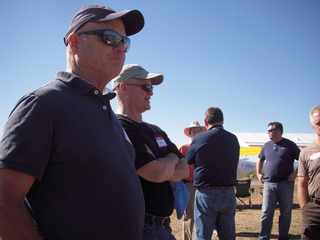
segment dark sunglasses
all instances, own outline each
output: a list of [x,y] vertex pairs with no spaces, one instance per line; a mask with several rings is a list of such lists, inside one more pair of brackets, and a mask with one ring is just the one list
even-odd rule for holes
[[127,37],[125,37],[116,32],[112,30],[105,29],[103,30],[96,30],[86,31],[78,33],[78,35],[86,34],[87,35],[96,35],[100,36],[102,41],[106,44],[113,47],[117,47],[120,43],[123,43],[125,48],[125,52],[128,52],[130,45],[130,39]]
[[141,87],[142,90],[148,93],[153,91],[153,86],[150,84],[133,84],[125,83],[126,85],[137,86]]
[[276,128],[272,128],[274,129],[269,129],[267,132],[269,133],[274,131],[278,129]]

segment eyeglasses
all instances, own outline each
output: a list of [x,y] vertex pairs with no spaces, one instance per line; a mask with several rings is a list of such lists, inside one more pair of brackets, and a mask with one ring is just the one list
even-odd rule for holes
[[137,86],[141,87],[142,90],[148,93],[152,92],[153,90],[153,86],[150,84],[133,84],[125,83],[126,85]]
[[117,47],[121,42],[123,43],[125,48],[125,52],[128,52],[130,45],[130,39],[127,37],[125,37],[116,32],[112,30],[105,29],[103,30],[96,30],[86,31],[78,33],[78,35],[86,34],[87,35],[96,35],[100,36],[102,41],[106,44],[113,47]]
[[270,133],[278,129],[276,128],[271,129],[267,130],[268,133]]

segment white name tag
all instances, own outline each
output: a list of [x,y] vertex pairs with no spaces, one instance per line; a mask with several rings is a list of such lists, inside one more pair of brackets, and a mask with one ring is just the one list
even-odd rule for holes
[[310,154],[310,160],[314,160],[320,158],[320,152],[318,152]]
[[160,148],[167,147],[167,145],[163,137],[159,136],[157,137],[156,138],[157,143]]

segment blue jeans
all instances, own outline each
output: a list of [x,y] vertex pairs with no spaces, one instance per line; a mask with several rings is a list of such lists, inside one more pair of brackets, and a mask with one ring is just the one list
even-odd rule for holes
[[235,193],[233,189],[224,190],[206,189],[203,190],[196,190],[195,197],[194,213],[196,230],[196,235],[195,240],[210,240],[214,229],[216,229],[220,240],[235,240],[235,220],[236,202]]
[[279,238],[289,239],[289,232],[291,220],[291,213],[293,205],[294,182],[285,180],[280,182],[275,183],[271,182],[265,182],[264,185],[263,197],[262,214],[260,224],[260,231],[259,240],[269,240],[272,228],[273,222],[274,212],[277,206],[277,202],[279,205],[280,215],[278,220],[279,230]]
[[145,223],[144,225],[143,238],[141,239],[146,240],[176,240],[176,239],[172,234],[172,230],[170,226],[168,227],[156,226],[152,224],[149,224]]

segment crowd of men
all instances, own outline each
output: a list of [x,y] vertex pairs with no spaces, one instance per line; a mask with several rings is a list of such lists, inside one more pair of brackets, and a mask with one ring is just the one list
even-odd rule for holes
[[[66,49],[66,70],[57,73],[55,80],[23,96],[18,102],[11,113],[5,126],[0,144],[0,240],[60,240],[103,239],[162,240],[175,239],[170,223],[170,218],[180,199],[185,197],[171,187],[176,183],[186,185],[190,195],[181,202],[186,202],[183,231],[184,239],[208,240],[216,230],[219,239],[230,240],[235,239],[235,215],[236,209],[235,188],[240,147],[237,137],[223,127],[225,117],[219,107],[210,107],[205,111],[204,126],[195,121],[183,132],[190,137],[191,142],[179,148],[172,142],[166,132],[157,125],[143,121],[142,113],[151,109],[150,100],[154,93],[153,88],[165,81],[162,74],[151,73],[138,64],[124,64],[130,45],[129,37],[141,31],[144,26],[144,16],[137,10],[115,11],[108,7],[100,5],[83,6],[74,16],[64,37]],[[302,151],[291,141],[282,137],[283,127],[280,122],[271,122],[268,126],[269,141],[264,145],[257,163],[257,176],[264,184],[263,203],[259,239],[270,239],[274,211],[278,202],[280,206],[279,239],[289,239],[294,182],[298,175],[299,202],[303,217],[302,239],[320,239],[320,104],[310,111],[311,124],[318,137],[316,141]],[[117,109],[116,115],[111,109],[110,101],[116,97]],[[293,170],[294,159],[299,159],[298,171]],[[112,82],[112,91],[105,90],[108,82]],[[262,170],[264,164],[264,176]]]

